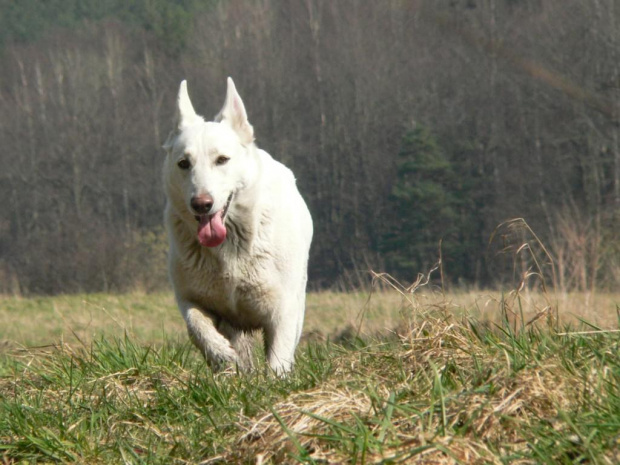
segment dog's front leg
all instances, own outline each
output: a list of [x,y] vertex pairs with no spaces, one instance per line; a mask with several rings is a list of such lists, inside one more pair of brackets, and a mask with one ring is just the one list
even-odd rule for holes
[[216,327],[216,317],[208,312],[203,310],[188,302],[179,302],[179,306],[182,314],[186,322],[189,337],[205,357],[210,366],[215,370],[219,370],[229,363],[238,364],[238,357],[229,340],[220,333]]
[[[294,355],[298,340],[298,321],[299,315],[295,314],[285,316],[272,320],[271,324],[265,329],[265,348],[268,364],[275,373],[282,376],[291,370],[294,363]],[[303,312],[300,317],[303,318]]]

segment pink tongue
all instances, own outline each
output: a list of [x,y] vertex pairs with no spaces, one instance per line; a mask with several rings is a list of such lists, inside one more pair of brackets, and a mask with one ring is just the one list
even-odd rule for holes
[[208,215],[201,216],[197,233],[200,244],[206,247],[214,247],[220,245],[225,240],[227,232],[222,220],[222,212],[221,210],[213,215],[206,216]]

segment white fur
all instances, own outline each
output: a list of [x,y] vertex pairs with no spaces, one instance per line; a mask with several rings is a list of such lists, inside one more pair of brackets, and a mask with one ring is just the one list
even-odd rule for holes
[[[310,214],[296,186],[292,172],[254,144],[253,129],[248,121],[244,105],[235,88],[233,81],[229,78],[225,104],[215,122],[205,122],[193,109],[184,80],[179,89],[177,126],[164,145],[167,155],[164,167],[164,182],[167,199],[165,218],[169,239],[169,271],[179,308],[186,322],[190,338],[215,369],[232,362],[244,370],[251,366],[250,346],[245,332],[255,329],[263,329],[267,359],[271,368],[278,373],[288,372],[293,365],[295,349],[301,335],[304,315],[308,255],[313,232]],[[212,213],[224,209],[231,192],[233,197],[225,218],[227,233],[225,241],[217,247],[202,247],[197,239],[198,223],[189,204],[194,195],[210,195],[213,199]],[[191,162],[191,169],[182,170],[176,163],[184,158]],[[222,154],[230,159],[223,166],[215,162]]]

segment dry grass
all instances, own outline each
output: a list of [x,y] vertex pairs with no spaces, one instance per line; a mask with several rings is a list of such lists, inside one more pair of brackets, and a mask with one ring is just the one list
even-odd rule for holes
[[[159,343],[165,338],[185,338],[185,328],[171,293],[155,294],[132,293],[119,295],[109,294],[72,295],[29,298],[0,296],[0,346],[5,348],[46,346],[61,342],[87,345],[97,337],[121,337],[128,334],[146,344]],[[304,338],[308,340],[324,340],[350,334],[369,336],[387,333],[407,319],[412,307],[430,309],[442,309],[458,315],[468,315],[481,320],[497,323],[507,316],[513,322],[523,315],[528,322],[541,313],[549,303],[549,297],[537,292],[523,291],[502,293],[498,291],[456,291],[445,294],[428,288],[420,288],[414,293],[404,294],[388,290],[343,293],[327,291],[308,293]],[[559,310],[560,324],[578,324],[584,320],[602,329],[614,329],[617,325],[620,294],[600,293],[569,293],[551,297]]]
[[51,345],[60,342],[65,342],[72,345],[88,345],[92,340],[102,336],[111,337],[121,337],[128,333],[144,343],[159,343],[166,337],[173,337],[184,334],[184,324],[178,312],[171,293],[147,295],[138,293],[120,295],[108,294],[66,295],[30,298],[14,297],[0,297],[0,341],[6,345],[24,347]]

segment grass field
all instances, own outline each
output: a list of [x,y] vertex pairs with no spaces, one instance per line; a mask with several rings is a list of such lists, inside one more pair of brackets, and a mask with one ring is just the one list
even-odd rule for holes
[[620,341],[618,309],[620,295],[555,295],[472,292],[446,294],[418,291],[414,294],[383,291],[371,293],[310,293],[305,330],[294,374],[281,380],[260,369],[251,374],[211,373],[196,350],[187,341],[184,326],[171,295],[90,295],[37,298],[0,297],[0,463],[448,463],[620,463]]

